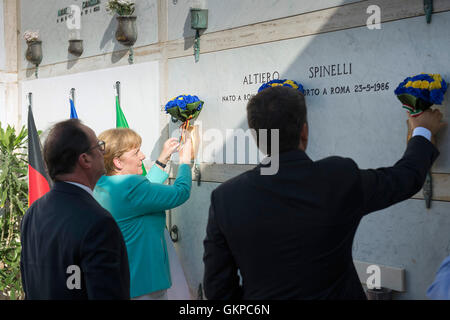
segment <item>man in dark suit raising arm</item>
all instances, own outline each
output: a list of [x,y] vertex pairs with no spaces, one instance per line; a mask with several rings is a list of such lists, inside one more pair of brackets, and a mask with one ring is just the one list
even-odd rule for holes
[[97,140],[95,132],[75,118],[57,124],[51,129],[44,146],[44,157],[50,176],[55,183],[50,191],[31,205],[23,219],[21,225],[21,271],[23,287],[27,299],[77,299],[129,299],[130,293],[129,267],[126,249],[123,237],[115,221],[109,212],[102,208],[93,197],[92,191],[97,181],[105,172],[103,156],[105,142]]
[[[354,161],[348,158],[330,157],[317,161],[312,161],[305,152],[308,141],[308,128],[304,96],[298,91],[289,87],[274,87],[264,89],[250,100],[247,106],[248,127],[255,130],[259,140],[259,129],[268,129],[268,137],[274,129],[279,129],[279,169],[275,175],[264,175],[262,164],[222,184],[212,194],[206,237],[204,241],[204,288],[207,299],[366,299],[365,295],[354,266],[352,256],[352,245],[355,233],[362,217],[371,212],[383,209],[411,197],[420,190],[425,180],[426,175],[439,153],[430,141],[443,125],[441,112],[428,110],[420,116],[408,119],[414,131],[403,156],[394,166],[380,169],[361,170]],[[267,145],[268,150],[277,150],[271,145],[269,137]],[[242,286],[239,282],[238,269],[242,278]],[[272,159],[278,155],[271,154]]]

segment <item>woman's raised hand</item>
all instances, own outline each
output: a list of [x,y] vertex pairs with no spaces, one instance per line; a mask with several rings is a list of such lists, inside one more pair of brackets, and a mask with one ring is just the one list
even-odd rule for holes
[[161,163],[165,164],[169,161],[172,154],[176,152],[177,152],[179,146],[179,142],[177,138],[171,138],[167,140],[166,140],[163,146],[163,149],[158,159],[158,161],[163,162]]

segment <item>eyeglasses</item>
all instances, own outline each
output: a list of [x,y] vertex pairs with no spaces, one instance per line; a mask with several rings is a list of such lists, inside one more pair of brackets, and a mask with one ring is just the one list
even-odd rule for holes
[[104,141],[100,140],[98,140],[96,145],[95,145],[92,147],[91,147],[84,152],[85,153],[86,153],[92,150],[92,149],[99,148],[99,149],[101,152],[105,152],[105,147],[106,143]]

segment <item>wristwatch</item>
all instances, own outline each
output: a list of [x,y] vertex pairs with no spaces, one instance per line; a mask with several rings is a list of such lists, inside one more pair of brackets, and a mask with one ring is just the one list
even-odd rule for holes
[[155,163],[163,168],[167,167],[166,166],[166,164],[164,164],[161,162],[157,160],[156,159]]

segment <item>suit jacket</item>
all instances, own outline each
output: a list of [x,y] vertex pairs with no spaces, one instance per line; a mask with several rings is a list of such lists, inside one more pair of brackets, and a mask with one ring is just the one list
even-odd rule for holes
[[[364,215],[384,208],[409,198],[420,190],[425,180],[426,174],[440,152],[423,136],[411,138],[404,156],[393,167],[367,170],[361,170],[352,159],[337,157],[330,157],[314,162],[301,149],[280,154],[280,165],[278,173],[272,176],[260,174],[261,165],[222,184],[212,194],[206,237],[204,241],[204,286],[206,297],[210,299],[360,299],[366,298],[353,263],[352,254],[352,244],[359,222]],[[242,278],[242,286],[239,282],[238,269]]]
[[[56,182],[53,188],[45,195],[33,203],[23,218],[21,225],[21,269],[23,288],[27,299],[130,299],[130,290],[129,269],[126,249],[122,234],[110,213],[101,207],[89,193],[77,186],[62,182]],[[79,271],[81,289],[73,288],[76,283],[76,271],[69,266],[78,266]]]

